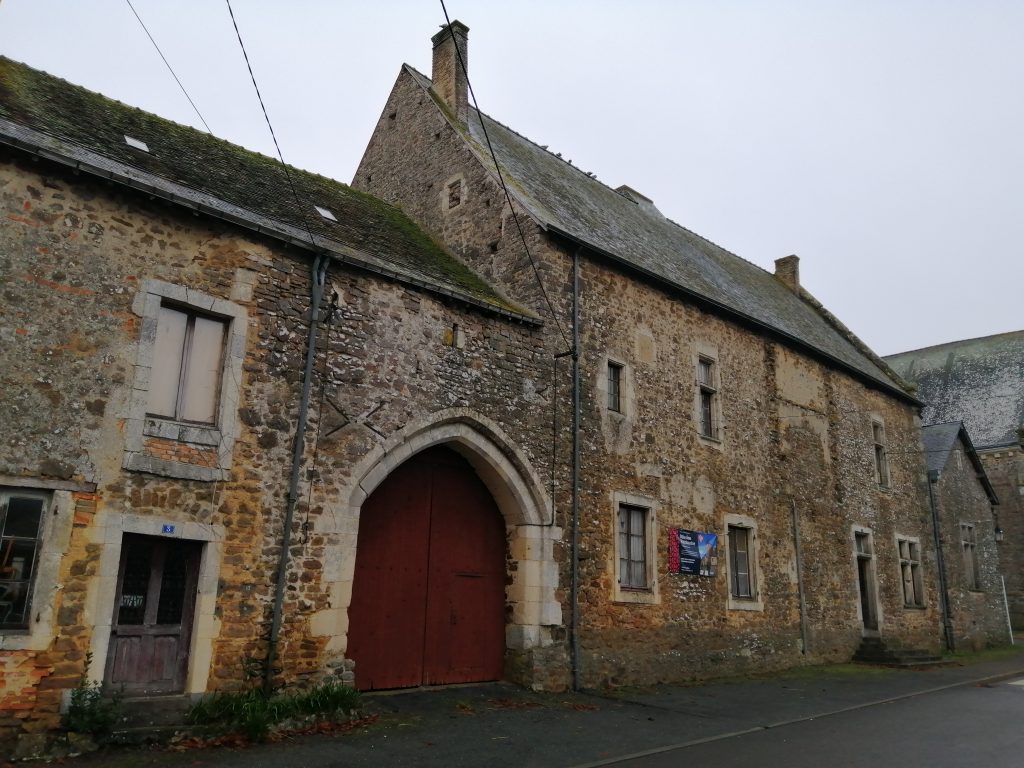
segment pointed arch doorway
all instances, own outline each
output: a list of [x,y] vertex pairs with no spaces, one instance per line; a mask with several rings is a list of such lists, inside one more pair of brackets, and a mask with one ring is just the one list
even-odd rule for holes
[[395,469],[363,503],[360,516],[349,623],[347,655],[356,662],[356,685],[361,691],[494,680],[502,677],[504,653],[506,558],[505,522],[490,492],[467,461],[455,451],[442,446],[424,450]]

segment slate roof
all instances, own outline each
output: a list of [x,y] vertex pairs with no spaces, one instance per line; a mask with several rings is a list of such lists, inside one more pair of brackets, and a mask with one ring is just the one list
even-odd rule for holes
[[[595,251],[715,307],[770,330],[826,357],[893,393],[913,401],[901,385],[888,374],[879,359],[853,341],[847,331],[839,328],[767,271],[735,255],[664,217],[651,204],[643,204],[609,187],[501,123],[470,108],[468,125],[469,143],[485,166],[494,168],[483,132],[484,126],[511,194],[526,208],[541,227],[581,243]],[[404,69],[425,89],[431,89],[431,80],[407,64]],[[435,97],[453,125],[455,121]]]
[[974,339],[958,341],[889,356],[884,358],[903,378],[916,384],[918,397],[926,404],[922,417],[925,422],[963,421],[978,448],[983,449],[1016,445],[1020,440],[1020,431],[1024,425],[1024,330]]
[[965,453],[972,464],[977,476],[992,504],[999,504],[998,499],[985,471],[982,463],[963,423],[958,421],[922,426],[922,438],[929,472],[941,472],[945,469],[958,438],[962,441]]
[[[496,312],[537,323],[535,316],[503,299],[493,288],[444,250],[399,209],[337,181],[293,167],[287,169],[302,204],[296,202],[281,164],[276,160],[108,98],[5,57],[0,57],[0,141],[157,195],[315,251],[326,251],[339,260],[406,282],[426,287]],[[147,143],[149,152],[133,148],[125,142],[125,135]],[[338,221],[327,221],[314,209],[315,204],[332,212]],[[310,246],[310,230],[315,237],[315,247]]]

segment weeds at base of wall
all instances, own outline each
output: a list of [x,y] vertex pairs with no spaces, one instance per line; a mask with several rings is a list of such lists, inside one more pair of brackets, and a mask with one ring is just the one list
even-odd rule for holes
[[[98,743],[107,739],[122,714],[122,694],[117,692],[105,696],[101,682],[93,682],[83,673],[78,684],[70,693],[69,707],[62,717],[62,726],[70,733],[87,735]],[[85,669],[91,665],[91,653],[86,655]]]
[[252,741],[264,741],[274,728],[285,728],[298,726],[304,721],[336,718],[340,716],[349,717],[359,709],[360,701],[359,693],[352,688],[335,682],[326,682],[300,692],[277,692],[267,697],[259,688],[236,692],[219,692],[203,698],[193,705],[186,717],[189,724],[209,726],[226,731],[239,731]]

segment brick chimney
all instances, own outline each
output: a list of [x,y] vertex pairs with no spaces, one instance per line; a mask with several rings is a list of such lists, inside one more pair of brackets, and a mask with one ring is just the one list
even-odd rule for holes
[[468,115],[468,27],[457,19],[433,36],[432,86],[434,91],[452,111],[459,122],[464,125]]
[[799,267],[799,257],[795,255],[790,255],[775,260],[775,277],[778,279],[795,293],[799,294],[800,290]]

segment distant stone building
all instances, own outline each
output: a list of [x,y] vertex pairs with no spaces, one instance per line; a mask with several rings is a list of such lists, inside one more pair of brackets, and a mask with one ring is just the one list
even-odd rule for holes
[[986,337],[953,342],[890,356],[885,359],[902,376],[916,385],[916,394],[926,404],[922,414],[925,423],[962,421],[971,437],[1000,503],[996,523],[1002,531],[1002,540],[998,545],[1014,626],[1024,630],[1024,330]]
[[[994,519],[998,500],[981,461],[962,423],[950,422],[923,427],[922,431],[930,484],[929,503],[937,524],[944,566],[938,589],[945,588],[950,620],[950,644],[957,650],[973,649],[1009,642],[1009,629],[1006,618]],[[904,592],[923,602],[923,586],[918,575],[917,544],[909,541],[900,543]]]

